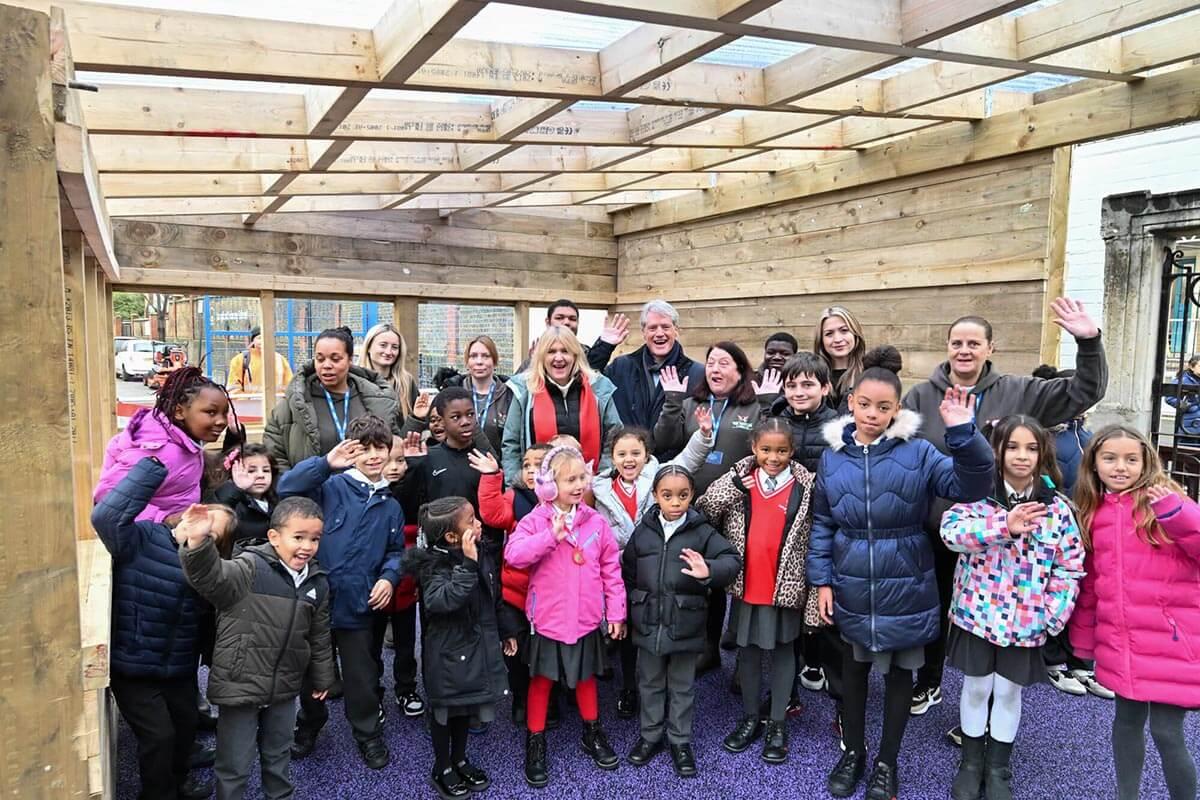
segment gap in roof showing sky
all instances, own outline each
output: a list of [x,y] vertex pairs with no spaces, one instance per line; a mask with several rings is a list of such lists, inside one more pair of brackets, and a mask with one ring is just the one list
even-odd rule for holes
[[1029,93],[1033,93],[1078,81],[1080,77],[1041,73],[1032,73],[997,84],[993,88],[1001,90]]
[[637,27],[639,23],[633,21],[603,18],[563,12],[549,11],[491,2],[458,32],[458,38],[483,40],[513,44],[586,50],[600,50],[618,40]]
[[78,71],[75,78],[82,82],[92,84],[114,84],[225,91],[257,92],[303,94],[307,86],[297,84],[170,76],[84,71]]
[[697,59],[700,62],[744,67],[763,68],[809,49],[810,45],[787,41],[766,39],[755,37],[742,37]]

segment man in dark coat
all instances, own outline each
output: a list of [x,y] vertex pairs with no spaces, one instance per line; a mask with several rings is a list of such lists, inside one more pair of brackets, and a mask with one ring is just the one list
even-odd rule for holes
[[[644,345],[633,352],[614,359],[604,372],[618,388],[613,398],[622,422],[652,431],[662,411],[665,395],[661,387],[660,370],[668,366],[674,367],[682,379],[685,375],[691,388],[704,378],[704,365],[687,357],[678,341],[678,313],[669,303],[661,299],[648,302],[641,310],[640,322]],[[661,452],[659,448],[653,447],[655,455],[661,460],[675,457],[676,452]]]

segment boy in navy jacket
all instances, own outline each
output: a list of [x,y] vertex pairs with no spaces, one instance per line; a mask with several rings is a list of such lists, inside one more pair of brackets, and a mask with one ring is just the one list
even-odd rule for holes
[[[198,606],[202,601],[187,583],[179,561],[176,539],[167,524],[136,520],[167,476],[167,468],[155,457],[141,459],[93,509],[91,522],[112,558],[113,588],[111,651],[111,686],[117,705],[136,737],[141,788],[138,797],[150,800],[209,797],[211,786],[188,780],[189,754],[194,742],[198,718],[197,703]],[[236,522],[229,508],[209,507],[214,540],[225,541]]]
[[[351,420],[345,439],[327,455],[305,459],[281,477],[277,491],[281,498],[303,494],[316,501],[323,509],[325,524],[319,560],[329,574],[332,640],[341,660],[345,713],[363,758],[369,767],[380,770],[391,760],[382,734],[378,687],[381,676],[372,648],[374,612],[387,607],[400,576],[400,562],[404,552],[403,513],[383,476],[393,438],[389,424],[373,414]],[[301,759],[312,752],[317,735],[329,717],[324,701],[312,698],[313,686],[305,685],[300,692],[301,704],[292,756]]]

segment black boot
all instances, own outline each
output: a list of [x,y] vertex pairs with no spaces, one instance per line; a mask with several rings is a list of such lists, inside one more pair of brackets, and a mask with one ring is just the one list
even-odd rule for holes
[[983,787],[985,741],[984,737],[972,737],[964,734],[962,740],[962,749],[959,767],[953,782],[951,794],[953,800],[978,800]]
[[307,727],[296,727],[294,734],[294,741],[291,747],[291,754],[292,758],[297,760],[304,759],[314,751],[316,739],[319,733],[319,729],[315,730]]
[[723,747],[728,751],[734,753],[740,753],[746,750],[763,732],[763,726],[761,718],[757,715],[748,715],[743,718],[733,732],[723,739]]
[[584,731],[582,739],[582,748],[593,760],[598,767],[607,770],[617,769],[619,761],[598,721],[584,722]]
[[638,706],[638,696],[636,690],[626,689],[620,693],[617,704],[617,714],[620,719],[631,719],[637,714]]
[[848,797],[854,794],[865,772],[866,760],[865,754],[861,751],[850,749],[845,751],[827,779],[827,786],[829,793],[835,797]]
[[787,760],[788,752],[788,737],[785,723],[772,720],[768,720],[765,727],[764,745],[761,756],[764,761],[771,764],[781,764]]
[[986,743],[985,766],[985,790],[984,795],[987,800],[1012,800],[1011,784],[1012,772],[1009,765],[1013,744],[1000,742],[989,736]]
[[865,800],[896,800],[898,793],[898,780],[896,767],[885,763],[881,761],[877,761],[868,780],[868,787],[865,796]]
[[215,746],[206,745],[199,741],[195,741],[189,755],[189,769],[198,769],[212,767],[215,762],[215,757],[216,753]]
[[525,767],[525,778],[527,783],[534,788],[541,788],[546,786],[549,781],[547,762],[547,747],[544,733],[528,733],[526,740]]

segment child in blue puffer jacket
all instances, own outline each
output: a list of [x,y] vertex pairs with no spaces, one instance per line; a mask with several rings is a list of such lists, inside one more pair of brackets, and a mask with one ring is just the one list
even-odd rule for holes
[[836,624],[851,649],[844,657],[843,739],[846,751],[828,778],[829,792],[836,797],[852,796],[866,769],[865,717],[868,677],[872,665],[885,675],[884,733],[869,782],[865,800],[893,800],[898,795],[897,756],[909,714],[913,670],[923,665],[925,644],[939,637],[940,607],[932,547],[923,526],[931,505],[939,496],[969,502],[984,498],[992,488],[994,460],[991,448],[974,426],[973,400],[964,389],[949,388],[940,409],[950,457],[916,436],[922,420],[918,414],[901,408],[900,355],[892,346],[870,351],[848,400],[851,415],[829,423],[824,430],[831,447],[822,453],[814,495],[814,522],[808,558],[808,580],[817,588],[822,621]]

